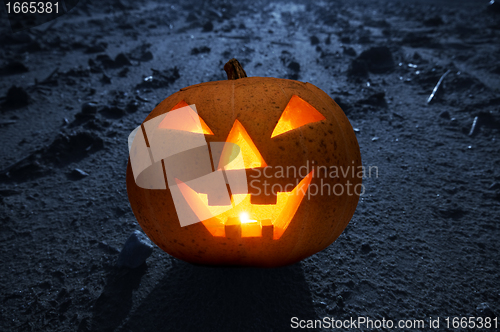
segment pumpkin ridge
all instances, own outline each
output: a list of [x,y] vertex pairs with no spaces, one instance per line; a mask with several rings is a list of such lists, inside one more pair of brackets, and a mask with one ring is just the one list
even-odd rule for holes
[[[344,217],[347,211],[347,206],[346,204],[342,204],[342,212],[339,217],[337,222],[331,233],[331,236],[327,242],[327,243],[331,241],[332,238],[334,238],[338,228],[340,224],[343,224]],[[316,91],[313,91],[313,89],[311,89],[310,85],[307,85],[308,89],[325,105],[323,106],[328,106],[325,101],[321,97],[317,95]],[[345,131],[344,131],[343,127],[339,121],[338,118],[334,112],[330,112],[332,113],[339,128],[342,132],[343,135],[345,135]],[[344,142],[344,149],[345,153],[350,155],[347,147],[347,143],[344,139],[343,144]],[[323,248],[324,250],[327,246],[328,248],[328,244]]]
[[[344,226],[340,229],[345,229],[350,221],[350,218],[345,224],[345,218],[346,214],[349,210],[347,204],[343,204],[342,208],[342,212],[338,219],[339,220],[336,224],[332,231],[332,235],[326,243],[331,243],[331,239],[335,240],[340,234],[336,236],[338,230],[341,225]],[[329,108],[326,103],[321,96],[318,96],[317,92],[311,89],[311,84],[307,84],[308,89],[321,101],[328,110]],[[344,138],[346,134],[345,131],[335,112],[331,112],[333,115],[338,125],[342,132]],[[346,140],[343,140],[344,150],[346,155],[352,160],[353,160],[352,156],[348,148]],[[323,249],[324,249],[330,245],[327,244]],[[348,165],[351,166],[353,165]],[[359,201],[359,196],[358,199]],[[350,122],[349,123],[350,126]]]
[[[293,246],[286,257],[287,260],[294,256],[297,249],[299,250],[302,246],[302,242],[304,241],[304,232],[300,232]],[[306,150],[306,156],[305,161],[309,156],[309,150],[304,140],[305,140],[303,133],[303,127],[299,127],[299,133],[300,141],[299,139],[301,149]],[[286,93],[280,81],[278,84],[280,89],[288,100],[290,99]],[[311,208],[308,204],[304,213],[309,214],[310,208]],[[296,222],[297,218],[297,212],[290,223]],[[305,204],[301,204],[297,209],[304,209]],[[313,176],[314,179],[314,173]]]

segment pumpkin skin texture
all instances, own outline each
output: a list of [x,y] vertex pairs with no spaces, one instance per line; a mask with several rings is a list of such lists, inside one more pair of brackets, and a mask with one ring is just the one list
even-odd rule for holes
[[[359,187],[356,195],[352,189],[361,184],[361,177],[357,175],[361,165],[360,151],[353,129],[343,111],[325,92],[311,84],[286,79],[255,77],[246,77],[232,80],[203,83],[184,88],[165,99],[148,115],[144,122],[167,112],[183,101],[190,105],[195,103],[198,114],[214,134],[205,136],[207,142],[225,142],[236,120],[243,126],[268,166],[272,167],[270,174],[274,174],[277,166],[293,166],[298,169],[309,161],[309,172],[313,166],[333,166],[350,171],[344,176],[339,170],[339,177],[318,176],[318,172],[314,173],[309,188],[311,195],[304,197],[287,228],[278,239],[258,237],[213,236],[201,222],[181,227],[169,189],[163,190],[144,189],[136,185],[129,158],[126,174],[127,191],[132,210],[144,232],[164,251],[177,258],[195,264],[208,265],[274,267],[292,264],[322,250],[335,241],[345,228],[353,215],[359,199]],[[274,129],[292,96],[299,96],[323,115],[324,120],[310,123],[271,138]],[[343,184],[344,194],[312,194],[312,185],[320,189],[323,184],[326,193],[325,182],[332,186],[338,183]],[[346,188],[349,181],[352,195],[347,195]]]

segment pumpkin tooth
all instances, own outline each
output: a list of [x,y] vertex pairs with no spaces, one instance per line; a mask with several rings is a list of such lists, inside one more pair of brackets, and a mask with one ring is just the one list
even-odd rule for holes
[[265,219],[260,221],[262,232],[261,230],[261,235],[263,239],[267,239],[271,240],[273,238],[274,226],[272,223],[273,222],[269,219]]
[[270,219],[266,219],[262,221],[258,221],[250,223],[242,223],[240,218],[233,217],[229,217],[224,226],[225,233],[225,237],[229,239],[234,239],[248,237],[263,237],[270,240],[273,238],[273,231],[274,227]]

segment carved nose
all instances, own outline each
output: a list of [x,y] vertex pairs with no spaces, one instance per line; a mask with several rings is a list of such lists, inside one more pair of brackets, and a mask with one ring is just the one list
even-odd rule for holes
[[[267,167],[267,164],[252,140],[243,126],[238,120],[235,120],[232,128],[226,140],[226,142],[235,144],[225,144],[221,156],[218,166],[219,169],[231,170],[256,168],[259,167]],[[241,153],[241,158],[237,155]]]

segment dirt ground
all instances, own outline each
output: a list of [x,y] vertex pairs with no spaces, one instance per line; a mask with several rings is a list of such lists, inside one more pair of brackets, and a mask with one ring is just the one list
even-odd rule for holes
[[[368,317],[374,320],[425,320],[426,326],[399,330],[427,332],[429,317],[440,318],[439,331],[485,330],[446,327],[445,317],[498,317],[500,313],[500,223],[500,14],[497,6],[486,1],[372,1],[272,2],[190,1],[180,2],[82,1],[69,14],[33,29],[12,34],[5,11],[0,11],[0,244],[0,331],[283,331],[292,329],[292,316],[302,320]],[[235,56],[250,76],[289,78],[312,83],[328,93],[343,109],[355,129],[364,166],[376,166],[379,170],[363,180],[366,190],[348,227],[332,246],[294,265],[276,269],[216,268],[194,266],[173,258],[156,247],[146,263],[135,269],[117,268],[116,261],[124,242],[138,226],[129,204],[124,181],[128,155],[127,136],[161,100],[183,87],[202,82],[226,79],[223,64]],[[440,77],[448,72],[433,99],[427,102]],[[337,330],[388,331],[364,326]]]

